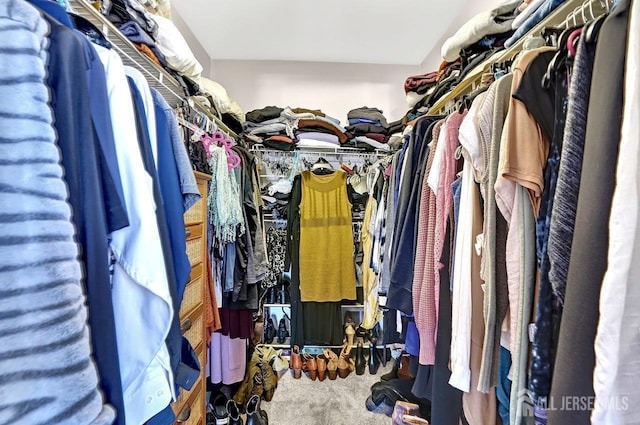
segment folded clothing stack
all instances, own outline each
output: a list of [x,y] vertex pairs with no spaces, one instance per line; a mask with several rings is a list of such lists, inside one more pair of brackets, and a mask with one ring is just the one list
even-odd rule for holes
[[409,108],[412,108],[421,99],[430,94],[434,91],[437,82],[438,72],[435,71],[425,74],[410,76],[405,80],[404,87]]
[[340,126],[340,122],[336,119],[328,116],[320,110],[315,110],[303,108],[280,108],[276,106],[268,106],[246,113],[246,122],[242,124],[244,132],[256,143],[261,143],[267,147],[280,150],[291,151],[298,147],[308,147],[312,148],[325,147],[339,147],[348,140],[344,129]]
[[523,0],[506,0],[493,9],[481,12],[473,17],[468,21],[452,36],[445,41],[441,49],[442,59],[447,62],[454,62],[460,57],[461,51],[472,46],[481,41],[484,37],[499,34],[509,33],[512,29],[512,25],[516,15],[516,10]]
[[424,114],[443,96],[464,80],[470,72],[482,65],[486,59],[504,47],[506,40],[513,35],[512,29],[503,33],[486,35],[481,39],[459,51],[456,59],[452,62],[443,61],[438,71],[420,76],[409,77],[405,82],[405,90],[410,89],[407,93],[407,102],[410,109],[408,116],[409,121]]
[[387,144],[389,137],[389,124],[380,109],[363,106],[349,111],[347,117],[350,125],[346,127],[347,131],[346,135],[350,139],[347,146],[361,148],[368,150],[391,150]]
[[313,119],[303,119],[299,120],[296,132],[296,137],[299,147],[322,147],[333,148],[342,146],[348,139],[338,121],[330,117],[323,117],[319,116]]
[[[141,51],[157,64],[169,70],[175,71],[177,79],[184,76],[199,86],[203,68],[189,47],[185,39],[172,21],[164,16],[170,16],[170,7],[168,0],[111,0],[103,3],[102,10],[106,17],[110,21]],[[160,13],[155,15],[148,10]]]

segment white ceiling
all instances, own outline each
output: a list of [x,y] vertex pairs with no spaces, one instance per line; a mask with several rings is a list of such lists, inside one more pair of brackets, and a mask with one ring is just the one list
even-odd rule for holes
[[475,12],[479,5],[486,6],[487,1],[459,0],[436,1],[432,0],[172,0],[173,6],[213,60],[264,60],[363,63],[403,65],[420,65],[433,48],[439,48],[443,36],[461,14],[468,15],[471,11]]

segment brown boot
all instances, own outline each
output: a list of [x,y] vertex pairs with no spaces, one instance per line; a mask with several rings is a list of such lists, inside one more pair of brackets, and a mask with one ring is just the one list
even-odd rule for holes
[[326,377],[327,365],[327,359],[324,354],[319,354],[316,358],[316,360],[318,376],[319,381],[324,381],[325,377]]
[[301,372],[303,367],[302,359],[299,351],[299,347],[297,345],[293,347],[290,358],[290,367],[293,372],[293,377],[298,380],[301,376]]
[[327,360],[327,373],[330,380],[335,380],[337,377],[338,362],[339,362],[338,356],[332,350],[328,349],[323,351],[324,356]]
[[306,366],[307,371],[308,369],[310,379],[312,380],[316,380],[318,368],[317,369],[317,364],[316,359],[314,356],[304,352],[303,357],[303,361]]

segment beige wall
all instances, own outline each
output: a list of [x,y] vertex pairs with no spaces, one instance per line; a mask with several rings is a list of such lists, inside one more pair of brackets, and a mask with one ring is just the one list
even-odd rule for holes
[[440,48],[446,39],[457,31],[466,21],[479,12],[494,7],[499,0],[477,0],[468,2],[451,24],[449,28],[427,55],[421,65],[382,65],[280,61],[260,61],[212,60],[179,14],[173,8],[172,19],[187,41],[194,54],[204,67],[203,75],[221,83],[245,111],[269,105],[317,108],[345,123],[348,110],[361,106],[375,106],[382,109],[389,122],[398,119],[406,113],[407,109],[403,88],[403,82],[407,76],[437,70],[441,61]]
[[418,72],[419,66],[328,63],[277,61],[217,61],[211,63],[212,78],[223,85],[231,96],[247,111],[269,105],[298,107],[317,108],[345,123],[348,110],[362,106],[376,107],[381,108],[389,121],[397,120],[405,114],[407,109],[403,87],[405,78]]

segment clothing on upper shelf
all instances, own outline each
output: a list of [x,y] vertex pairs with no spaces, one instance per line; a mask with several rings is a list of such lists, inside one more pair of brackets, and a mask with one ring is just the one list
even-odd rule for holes
[[545,0],[517,29],[513,35],[505,42],[505,47],[509,47],[516,42],[526,34],[536,25],[541,21],[557,7],[566,0]]
[[405,81],[404,88],[406,93],[413,91],[419,87],[427,86],[431,86],[435,84],[437,80],[438,72],[431,72],[421,75],[417,75],[408,77]]
[[363,119],[372,124],[376,124],[381,127],[388,128],[388,123],[381,110],[377,108],[372,108],[364,106],[362,107],[350,110],[347,117],[349,121]]
[[129,21],[121,26],[119,29],[128,39],[135,43],[143,45],[149,48],[155,57],[162,66],[167,66],[167,62],[165,56],[158,47],[155,41],[145,32],[142,29],[138,23],[134,21]]
[[456,33],[444,42],[441,51],[443,60],[450,62],[455,61],[459,56],[461,50],[475,43],[487,35],[503,33],[510,30],[513,22],[514,11],[522,1],[520,0],[506,0],[493,9],[479,13],[462,26]]
[[544,0],[533,0],[529,1],[524,1],[519,8],[520,13],[516,16],[512,24],[512,28],[515,30],[519,28],[533,13],[537,11],[540,6],[546,1]]
[[[203,67],[196,58],[182,34],[170,19],[160,16],[150,14],[151,20],[157,27],[157,36],[153,38],[156,40],[158,48],[166,60],[168,67],[189,78],[199,85]],[[124,1],[135,2],[135,0],[126,0]]]
[[283,111],[283,109],[275,106],[266,106],[266,107],[248,112],[247,111],[246,117],[246,121],[254,123],[260,123],[276,118],[278,118]]
[[[302,108],[292,109],[288,107],[283,109],[273,106],[268,106],[263,109],[252,111],[247,114],[247,121],[243,123],[243,131],[254,137],[257,143],[262,143],[271,148],[282,150],[292,150],[299,146],[301,141],[313,144],[318,141],[320,145],[327,147],[331,146],[338,147],[347,141],[346,130],[341,127],[338,120],[327,116],[320,110],[318,115],[314,115],[315,111]],[[294,145],[281,143],[284,140],[277,140],[275,144],[273,137],[285,137],[291,140]]]

